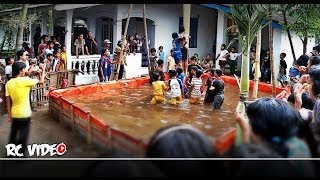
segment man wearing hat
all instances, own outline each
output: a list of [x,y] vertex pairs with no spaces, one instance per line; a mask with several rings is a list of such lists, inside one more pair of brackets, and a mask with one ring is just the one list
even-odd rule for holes
[[111,43],[112,43],[109,39],[105,39],[104,41],[104,45],[102,49],[108,49],[110,52],[111,55],[113,52],[111,48]]

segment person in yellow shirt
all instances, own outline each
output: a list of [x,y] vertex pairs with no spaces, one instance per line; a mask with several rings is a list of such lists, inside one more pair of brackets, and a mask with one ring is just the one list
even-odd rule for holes
[[62,71],[67,69],[67,61],[66,52],[66,48],[64,45],[61,52],[61,53],[60,57],[61,55],[60,61],[61,59],[60,63],[60,67],[59,65],[60,68],[58,69]]
[[154,89],[153,96],[154,96],[151,101],[151,104],[163,103],[163,105],[166,101],[165,97],[164,95],[167,88],[165,83],[164,81],[160,81],[160,77],[161,78],[159,74],[158,73],[154,73],[153,76],[153,83],[152,81],[153,89]]
[[32,112],[31,110],[30,103],[29,95],[31,87],[37,84],[44,83],[45,71],[45,63],[42,67],[42,72],[40,80],[36,79],[32,79],[26,75],[27,70],[25,62],[15,62],[12,66],[12,76],[13,78],[8,81],[5,87],[6,97],[8,116],[8,121],[12,122],[10,135],[9,142],[17,145],[21,144],[22,148],[19,151],[22,155],[26,150]]

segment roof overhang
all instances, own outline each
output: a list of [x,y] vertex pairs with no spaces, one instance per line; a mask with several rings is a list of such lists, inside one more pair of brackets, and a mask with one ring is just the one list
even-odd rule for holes
[[[210,4],[200,4],[203,6],[214,9],[222,11],[229,14],[231,13],[231,9],[230,6],[229,8],[230,4],[226,5]],[[272,23],[272,27],[276,29],[282,29],[282,27],[277,21],[273,20]],[[264,21],[263,24],[265,24],[269,22],[270,21]],[[275,19],[274,16],[273,19]]]
[[87,7],[95,6],[100,5],[104,5],[102,4],[59,4],[55,5],[54,9],[58,11],[73,9]]
[[[0,11],[0,13],[13,13],[17,11],[19,11],[23,8],[22,7],[19,7],[15,8],[7,9]],[[28,4],[28,9],[37,8],[49,6],[50,6],[55,4],[36,4],[34,5],[30,4],[29,6]]]

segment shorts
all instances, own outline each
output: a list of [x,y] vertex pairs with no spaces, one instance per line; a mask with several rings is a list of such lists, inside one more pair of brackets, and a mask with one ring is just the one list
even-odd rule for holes
[[181,103],[182,99],[182,97],[180,96],[176,97],[171,97],[170,100],[171,98],[171,103],[172,105],[176,105],[177,103]]
[[164,103],[166,102],[164,101],[166,101],[164,96],[161,96],[157,95],[153,97],[151,101],[151,104]]
[[226,65],[226,61],[224,60],[219,60],[219,65],[224,67]]
[[184,61],[188,59],[188,48],[184,47],[182,48],[181,49],[182,57],[182,61]]
[[201,100],[201,98],[199,97],[190,97],[190,101],[189,99],[190,104],[200,104]]
[[215,95],[214,98],[214,102],[213,103],[214,109],[220,109],[220,108],[224,101],[224,95],[222,94],[217,94],[219,95]]
[[176,64],[180,63],[182,60],[182,55],[180,51],[174,51],[174,59]]

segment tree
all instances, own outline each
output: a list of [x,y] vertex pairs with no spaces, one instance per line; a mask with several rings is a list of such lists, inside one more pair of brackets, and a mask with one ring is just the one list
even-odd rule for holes
[[[0,25],[3,30],[4,30],[5,34],[1,42],[0,50],[0,54],[2,54],[4,46],[8,47],[8,51],[13,49],[15,47],[13,47],[15,39],[14,38],[14,33],[16,33],[18,28],[23,24],[24,24],[24,29],[28,29],[29,28],[29,24],[33,24],[36,23],[39,18],[40,15],[38,13],[40,12],[36,12],[27,15],[24,23],[22,23],[21,18],[19,15],[15,14],[10,14],[6,16],[0,18]],[[22,39],[20,42],[22,43]]]
[[287,14],[291,13],[293,5],[294,4],[281,4],[277,9],[282,13],[283,17],[283,22],[282,24],[287,33],[291,49],[292,55],[293,55],[293,59],[294,61],[298,60],[296,58],[294,49],[291,35],[290,30],[290,26],[289,28],[288,23]]
[[319,35],[320,27],[320,12],[319,14],[320,5],[318,4],[296,4],[292,5],[287,5],[280,8],[286,13],[283,14],[285,18],[290,18],[291,22],[282,22],[283,25],[286,30],[290,30],[295,31],[300,38],[303,44],[303,54],[305,54],[307,50],[308,39],[311,38],[316,37]]
[[22,48],[23,38],[24,29],[26,26],[27,21],[26,21],[28,6],[28,4],[23,4],[22,9],[20,13],[20,22],[21,22],[19,26],[18,25],[18,30],[16,40],[15,49],[17,52],[17,50]]
[[23,5],[21,4],[0,4],[0,11],[4,10],[9,9],[20,7]]
[[[242,45],[242,67],[241,71],[240,90],[240,100],[237,107],[237,111],[243,112],[245,110],[244,101],[248,100],[249,90],[249,65],[250,59],[249,54],[251,45],[256,35],[263,27],[267,25],[262,22],[267,19],[267,5],[249,4],[236,4],[231,7],[231,14],[224,14],[229,18],[235,22],[235,25],[238,30],[238,35],[239,41]],[[238,136],[236,137],[240,137],[239,133],[241,133],[240,128],[237,128]],[[239,143],[241,139],[237,139],[237,143]]]
[[269,24],[269,40],[270,56],[270,63],[271,67],[270,68],[272,80],[272,89],[273,97],[276,97],[276,81],[274,63],[273,46],[273,35],[272,18],[272,9],[273,9],[271,4],[269,4],[268,7]]

